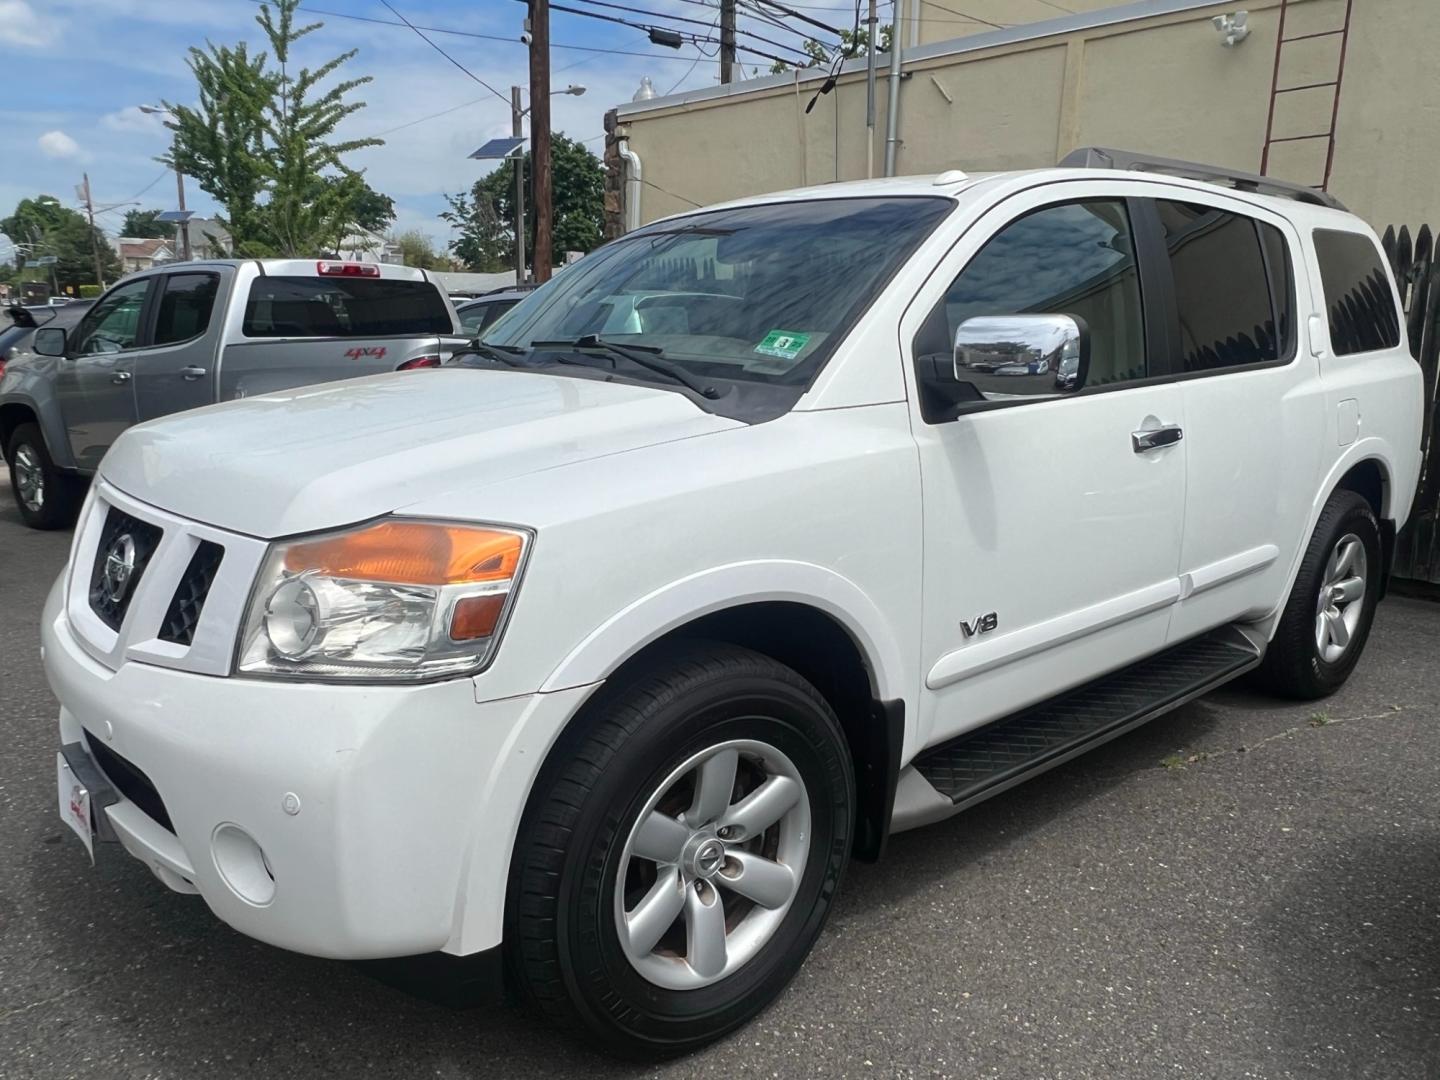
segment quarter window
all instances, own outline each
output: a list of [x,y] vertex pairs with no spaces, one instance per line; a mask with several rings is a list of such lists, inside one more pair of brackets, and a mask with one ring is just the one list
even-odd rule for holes
[[71,353],[78,356],[117,352],[135,347],[139,339],[141,311],[151,282],[149,278],[143,278],[117,287],[100,300],[82,321],[76,332]]
[[[1069,203],[1040,209],[1013,221],[987,241],[950,286],[942,302],[927,320],[915,345],[916,357],[950,353],[961,324],[972,318],[1019,315],[1070,315],[1082,320],[1089,330],[1091,358],[1085,388],[1142,379],[1147,375],[1143,314],[1135,251],[1126,204],[1117,200]],[[978,389],[988,400],[1055,395],[1065,376],[1065,356],[1038,354],[1024,363],[1004,363]],[[944,327],[948,334],[942,341],[936,331]],[[1030,378],[1009,378],[1013,372]]]
[[210,273],[172,274],[166,280],[157,316],[153,344],[160,345],[182,342],[202,335],[207,330],[218,289],[219,277]]
[[[1163,200],[1156,202],[1172,270],[1179,326],[1181,367],[1184,372],[1201,372],[1279,360],[1288,330],[1288,313],[1276,318],[1267,261],[1288,267],[1284,241],[1277,231],[1252,219],[1212,207]],[[1288,312],[1289,273],[1277,267],[1276,292],[1286,297],[1282,311]],[[1262,229],[1273,233],[1262,250]],[[1265,251],[1275,253],[1269,261]]]
[[1397,347],[1400,342],[1400,330],[1393,290],[1378,250],[1370,238],[1362,234],[1335,230],[1315,230],[1314,241],[1324,290],[1332,348],[1338,356]]

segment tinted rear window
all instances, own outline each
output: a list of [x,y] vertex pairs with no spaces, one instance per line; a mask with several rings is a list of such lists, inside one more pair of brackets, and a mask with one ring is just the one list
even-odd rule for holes
[[[1157,206],[1170,255],[1180,331],[1183,370],[1192,373],[1279,360],[1284,328],[1277,328],[1262,236],[1254,220],[1218,208],[1161,200]],[[1277,255],[1284,262],[1283,240]]]
[[1324,290],[1332,347],[1337,356],[1396,347],[1400,341],[1400,329],[1393,291],[1378,247],[1364,234],[1333,230],[1315,230],[1314,239]]
[[428,282],[353,278],[258,277],[251,285],[244,316],[243,333],[250,337],[368,337],[417,334],[424,335],[453,334],[452,319],[439,290]]

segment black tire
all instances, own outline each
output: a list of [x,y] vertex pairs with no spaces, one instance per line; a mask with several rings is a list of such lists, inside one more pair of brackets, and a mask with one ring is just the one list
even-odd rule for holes
[[[1331,695],[1343,685],[1363,653],[1380,595],[1382,559],[1379,529],[1372,506],[1359,494],[1346,490],[1334,491],[1321,513],[1275,633],[1257,674],[1260,685],[1279,695],[1300,700],[1312,700]],[[1358,621],[1342,656],[1328,661],[1321,653],[1316,634],[1318,607],[1328,561],[1338,542],[1353,534],[1364,546],[1367,570]]]
[[[854,785],[848,749],[833,710],[819,693],[794,671],[758,653],[721,643],[689,642],[669,650],[623,684],[606,689],[572,736],[561,741],[537,781],[518,835],[508,891],[505,942],[509,978],[524,1001],[567,1031],[582,1033],[605,1050],[626,1058],[659,1059],[691,1051],[747,1023],[773,1001],[797,972],[824,926],[848,861],[853,823]],[[617,929],[615,899],[626,839],[648,800],[692,756],[732,739],[756,739],[780,750],[796,766],[808,795],[810,847],[793,899],[765,946],[733,972],[699,989],[667,989],[642,976],[626,955]]]
[[[12,492],[23,521],[31,528],[42,530],[55,530],[69,527],[74,524],[84,499],[85,483],[82,478],[62,472],[55,467],[38,425],[28,422],[16,428],[6,448],[6,456]],[[38,503],[34,498],[23,495],[20,469],[28,461],[38,466],[39,491]]]

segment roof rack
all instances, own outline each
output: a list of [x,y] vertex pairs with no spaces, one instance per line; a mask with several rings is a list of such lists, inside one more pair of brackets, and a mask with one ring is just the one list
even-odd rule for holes
[[1060,167],[1098,168],[1149,172],[1183,177],[1213,183],[1243,191],[1286,198],[1345,211],[1345,206],[1331,194],[1304,185],[1255,174],[1225,169],[1215,166],[1102,147],[1082,147],[1071,152],[1059,162]]

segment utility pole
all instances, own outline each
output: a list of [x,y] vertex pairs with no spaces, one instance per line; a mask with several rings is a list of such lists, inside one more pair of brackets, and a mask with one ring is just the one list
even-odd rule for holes
[[874,150],[876,107],[876,61],[877,39],[877,0],[869,0],[867,24],[867,88],[866,111],[866,178],[872,178],[874,174]]
[[[180,222],[176,228],[180,238],[181,258],[185,261],[190,261],[192,257],[191,245],[188,224],[188,219]],[[183,213],[186,209],[183,175],[178,164],[178,157],[174,168],[177,185],[178,209]],[[172,150],[172,157],[176,157]]]
[[736,0],[720,0],[720,80],[723,85],[733,82],[733,69],[736,59]]
[[88,173],[83,173],[83,195],[90,227],[90,236],[97,284],[103,290],[105,286],[98,243],[98,234],[95,227],[93,203]]
[[529,63],[531,104],[532,188],[535,223],[535,239],[532,260],[534,281],[541,284],[550,279],[553,262],[550,103],[549,0],[530,0],[530,44]]
[[[515,174],[514,183],[515,272],[517,286],[526,282],[524,211],[525,206],[524,191],[524,153],[522,144],[513,158]],[[523,111],[521,105],[521,86],[511,86],[512,121],[512,135],[517,138],[523,137]]]

